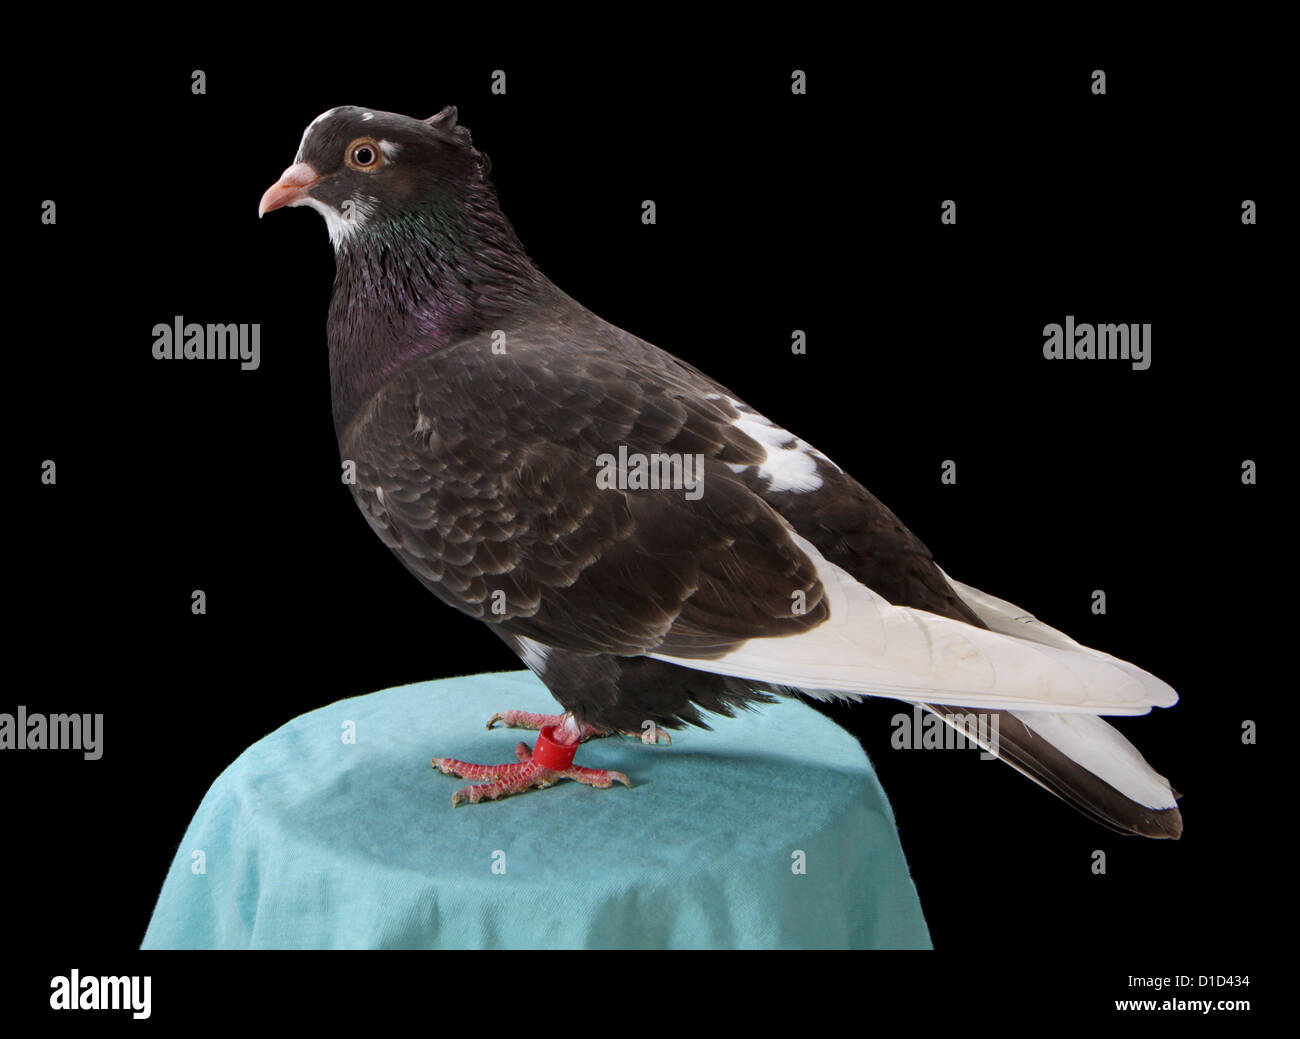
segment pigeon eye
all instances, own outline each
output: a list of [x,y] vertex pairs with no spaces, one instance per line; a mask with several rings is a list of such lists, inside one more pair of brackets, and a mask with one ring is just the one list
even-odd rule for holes
[[346,162],[349,167],[363,171],[369,171],[375,169],[380,163],[382,154],[377,144],[368,138],[363,138],[350,143],[347,153]]

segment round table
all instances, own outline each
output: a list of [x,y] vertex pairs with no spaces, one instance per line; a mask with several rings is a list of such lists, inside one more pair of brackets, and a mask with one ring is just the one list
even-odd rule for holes
[[535,732],[484,728],[492,713],[509,708],[552,713],[559,710],[541,682],[526,670],[426,682],[347,699],[296,718],[248,748],[215,780],[191,822],[165,880],[142,947],[154,948],[930,948],[929,936],[888,802],[868,760],[853,736],[803,703],[791,700],[711,721],[715,729],[675,731],[672,745],[648,747],[631,738],[598,739],[579,747],[576,763],[626,772],[633,786],[599,790],[572,782],[483,805],[451,806],[451,793],[468,782],[436,772],[429,763],[437,755],[492,765],[513,761],[516,742],[534,743]]

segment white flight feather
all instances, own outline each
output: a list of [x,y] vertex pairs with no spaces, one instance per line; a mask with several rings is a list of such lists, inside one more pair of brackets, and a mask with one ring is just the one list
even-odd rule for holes
[[697,659],[654,653],[649,656],[697,670],[792,686],[816,695],[885,696],[910,702],[1035,711],[1128,715],[1147,713],[1152,706],[1171,706],[1178,698],[1169,686],[1136,666],[1082,646],[1053,631],[1054,641],[1037,629],[1033,640],[979,627],[907,607],[894,606],[822,556],[810,542],[790,530],[790,537],[815,565],[828,599],[831,617],[819,626],[799,635],[750,639],[718,659]]

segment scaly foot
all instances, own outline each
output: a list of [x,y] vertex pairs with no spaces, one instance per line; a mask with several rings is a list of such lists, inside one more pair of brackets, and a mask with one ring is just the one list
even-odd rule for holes
[[449,758],[434,758],[431,764],[443,773],[473,780],[489,780],[483,784],[466,787],[456,791],[452,798],[453,808],[462,803],[476,804],[485,800],[494,800],[524,792],[530,789],[543,789],[567,778],[604,790],[619,782],[630,787],[628,777],[621,772],[588,768],[572,765],[572,759],[581,739],[579,729],[570,721],[555,726],[548,724],[540,729],[536,749],[532,752],[522,741],[514,749],[519,763],[493,766],[473,764]]

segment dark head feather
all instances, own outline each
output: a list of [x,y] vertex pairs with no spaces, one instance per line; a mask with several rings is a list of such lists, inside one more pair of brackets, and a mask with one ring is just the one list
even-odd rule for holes
[[500,317],[556,291],[532,264],[502,210],[488,175],[491,163],[474,147],[469,130],[459,125],[457,108],[449,106],[425,120],[349,105],[326,112],[305,132],[297,161],[311,165],[320,177],[306,201],[325,215],[336,250],[336,277],[328,324],[336,423],[341,425],[390,373],[412,358],[494,329]]

